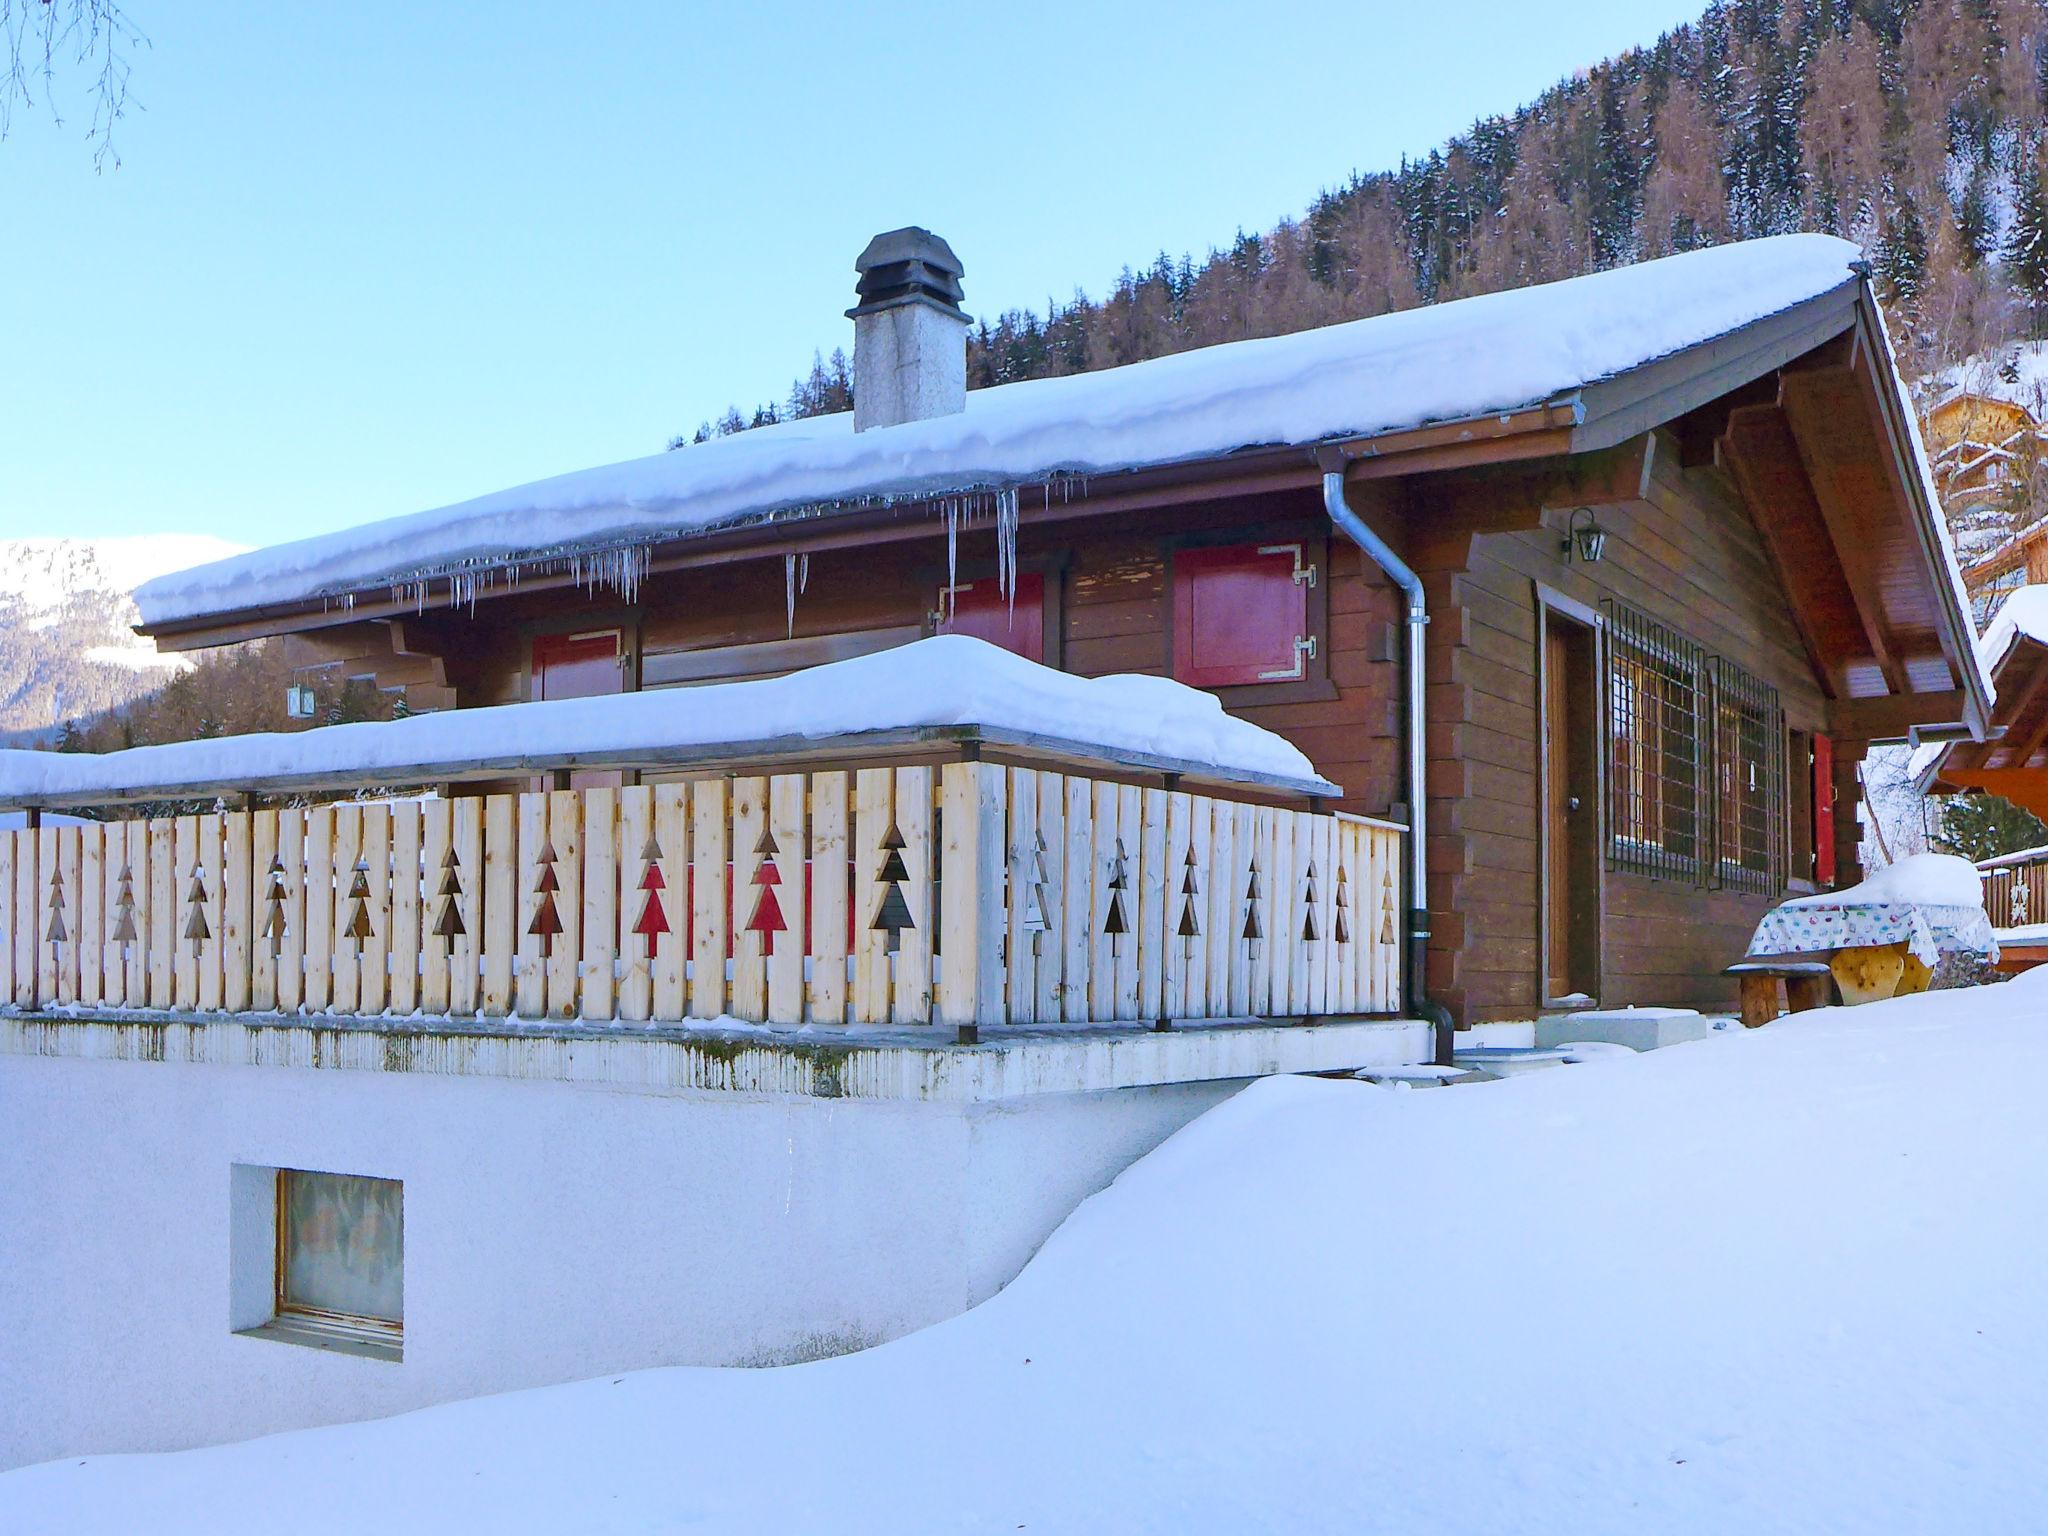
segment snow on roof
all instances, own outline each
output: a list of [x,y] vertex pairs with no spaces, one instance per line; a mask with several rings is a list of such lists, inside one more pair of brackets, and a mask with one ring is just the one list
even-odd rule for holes
[[2021,637],[2048,647],[2048,584],[2037,584],[2017,588],[2008,596],[1979,640],[1978,652],[1987,669],[1997,667]]
[[774,514],[993,491],[1084,475],[1212,459],[1254,447],[1302,446],[1529,409],[1777,313],[1850,282],[1857,246],[1825,235],[1791,235],[1715,247],[1546,285],[1501,292],[1283,336],[1214,346],[1112,369],[971,391],[963,413],[854,434],[849,413],[791,421],[664,454],[555,477],[446,507],[305,539],[156,579],[136,593],[145,624],[156,626],[218,613],[461,575],[476,568],[619,551]]
[[508,759],[740,746],[787,738],[825,739],[872,731],[969,725],[1049,737],[1095,749],[1105,755],[1175,759],[1232,778],[1259,776],[1300,782],[1320,779],[1309,759],[1284,738],[1224,712],[1215,696],[1166,679],[1131,674],[1087,679],[1052,670],[968,636],[941,636],[771,679],[608,696],[487,707],[291,733],[224,737],[92,754],[0,749],[0,804],[49,801],[91,803],[93,796],[171,795],[188,786],[320,778],[373,780],[422,767]]
[[1976,868],[1981,871],[1987,871],[2048,861],[2048,845],[2041,845],[1977,861]]

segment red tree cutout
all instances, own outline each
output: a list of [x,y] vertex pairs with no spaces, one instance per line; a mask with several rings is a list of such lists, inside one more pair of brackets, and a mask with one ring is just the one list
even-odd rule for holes
[[645,894],[640,911],[631,931],[645,939],[647,957],[651,959],[656,955],[658,937],[672,931],[660,894],[667,886],[659,862],[663,855],[657,839],[650,834],[641,854],[645,869],[637,887]]
[[541,872],[534,889],[541,899],[527,932],[539,938],[542,957],[551,956],[553,938],[562,932],[562,921],[555,903],[555,894],[559,889],[559,882],[554,867],[559,857],[552,845],[551,839],[546,839],[539,856]]
[[762,933],[764,954],[774,953],[774,935],[788,928],[774,890],[782,879],[774,860],[779,851],[770,829],[764,828],[755,850],[760,860],[750,882],[761,889],[746,927],[748,931]]

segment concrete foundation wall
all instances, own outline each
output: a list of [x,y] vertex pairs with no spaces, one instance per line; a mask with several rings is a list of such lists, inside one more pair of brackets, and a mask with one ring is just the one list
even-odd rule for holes
[[[0,1054],[0,1467],[74,1454],[183,1447],[390,1413],[442,1400],[664,1364],[770,1364],[863,1346],[956,1314],[998,1290],[1078,1201],[1240,1083],[1235,1079],[977,1102],[654,1093],[567,1082]],[[235,1334],[268,1295],[262,1170],[280,1166],[402,1179],[406,1287],[403,1361],[394,1363]]]

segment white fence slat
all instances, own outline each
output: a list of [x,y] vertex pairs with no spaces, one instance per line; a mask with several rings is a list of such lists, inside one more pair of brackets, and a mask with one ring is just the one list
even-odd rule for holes
[[847,1020],[851,857],[848,774],[835,770],[816,773],[811,779],[810,976],[810,1020],[823,1024],[843,1025]]
[[690,986],[690,1016],[709,1020],[727,1013],[728,875],[730,860],[729,784],[723,780],[701,780],[690,785],[692,833],[690,896],[692,951]]
[[580,795],[583,839],[578,1016],[587,1021],[607,1021],[615,1016],[615,983],[619,951],[619,873],[622,866],[618,846],[618,789],[597,786]]

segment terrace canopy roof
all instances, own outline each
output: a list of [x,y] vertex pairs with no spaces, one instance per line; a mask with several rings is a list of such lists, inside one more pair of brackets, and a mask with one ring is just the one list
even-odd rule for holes
[[1951,743],[1939,752],[1921,780],[1928,788],[1990,791],[2048,820],[2048,584],[2020,588],[2007,599],[1980,642],[1980,650],[1998,688],[1990,723],[2004,732],[1992,741]]

